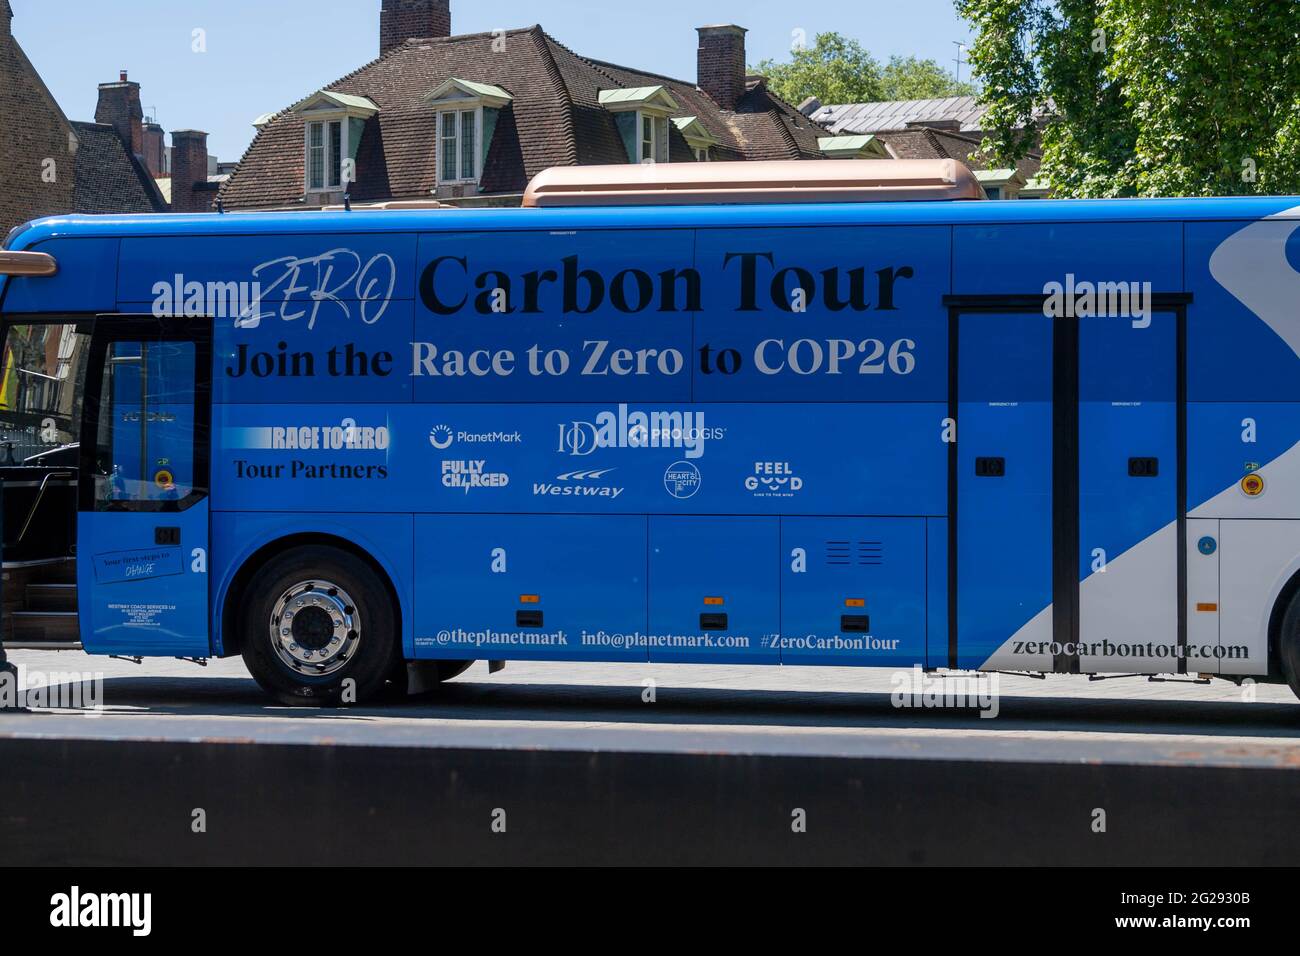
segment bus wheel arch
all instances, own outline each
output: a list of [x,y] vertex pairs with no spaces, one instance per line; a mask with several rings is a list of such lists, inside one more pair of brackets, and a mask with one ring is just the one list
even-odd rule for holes
[[1300,697],[1300,571],[1297,571],[1281,590],[1273,608],[1269,624],[1269,649],[1273,665],[1269,668],[1272,675],[1285,679],[1295,693]]
[[374,557],[352,543],[329,535],[311,534],[284,537],[259,549],[244,562],[224,601],[223,637],[232,643],[224,651],[239,652],[255,681],[284,704],[327,705],[364,702],[378,696],[387,683],[404,674],[401,629],[401,604],[390,576]]

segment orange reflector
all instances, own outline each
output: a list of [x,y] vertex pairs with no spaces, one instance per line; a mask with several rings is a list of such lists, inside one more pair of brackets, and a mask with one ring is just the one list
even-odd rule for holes
[[1217,612],[1218,608],[1217,603],[1198,603],[1195,609],[1199,612]]
[[865,599],[855,598],[849,598],[844,601],[846,607],[855,607],[860,608],[865,607]]
[[725,603],[723,597],[705,597],[703,603],[707,606],[721,606]]
[[520,603],[525,604],[535,604],[540,603],[540,595],[534,595],[526,594],[520,596]]
[[1263,492],[1265,484],[1262,476],[1253,473],[1244,477],[1241,481],[1240,486],[1243,493],[1250,497],[1254,497],[1259,496]]

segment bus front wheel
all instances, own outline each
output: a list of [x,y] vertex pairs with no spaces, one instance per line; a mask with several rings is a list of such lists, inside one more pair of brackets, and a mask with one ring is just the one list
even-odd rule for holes
[[285,704],[326,705],[366,702],[383,688],[400,654],[393,603],[383,581],[362,559],[339,549],[311,545],[286,552],[269,561],[252,577],[243,602],[243,658],[250,672],[261,687]]

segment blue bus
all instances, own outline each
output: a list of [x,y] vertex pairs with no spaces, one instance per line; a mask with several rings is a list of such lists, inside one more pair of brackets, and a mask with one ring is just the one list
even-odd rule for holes
[[710,203],[649,190],[608,202],[555,199],[538,207],[45,218],[13,231],[0,257],[3,352],[0,428],[5,493],[6,645],[132,657],[243,658],[259,685],[288,703],[360,702],[411,679],[447,680],[476,660],[801,664],[1079,674],[1184,674],[1300,685],[1300,198],[998,202],[979,199],[856,201],[818,193]]

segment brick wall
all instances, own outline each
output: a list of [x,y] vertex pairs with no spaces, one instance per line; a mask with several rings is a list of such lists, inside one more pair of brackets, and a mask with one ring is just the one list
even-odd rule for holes
[[15,226],[34,218],[68,212],[73,209],[75,174],[71,127],[11,34],[9,4],[0,0],[0,241]]

